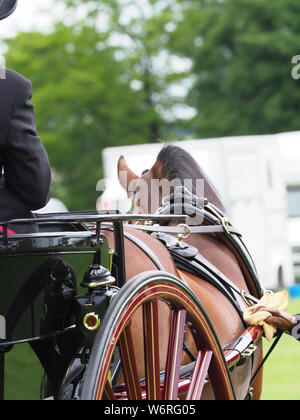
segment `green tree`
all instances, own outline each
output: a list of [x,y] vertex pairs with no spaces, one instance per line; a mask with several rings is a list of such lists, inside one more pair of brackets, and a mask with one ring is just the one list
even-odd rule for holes
[[176,28],[172,35],[171,48],[183,57],[190,57],[193,62],[192,74],[195,79],[187,100],[189,104],[197,110],[197,115],[188,125],[200,137],[272,133],[283,131],[296,130],[300,129],[299,114],[300,107],[299,96],[300,83],[291,78],[291,61],[293,56],[300,53],[300,32],[299,23],[300,3],[296,0],[222,0],[177,0],[177,4],[180,8],[180,18]]
[[72,209],[93,209],[97,198],[96,183],[102,177],[101,164],[101,152],[104,147],[145,142],[148,136],[146,122],[148,117],[140,106],[140,99],[137,92],[131,89],[129,81],[123,75],[127,72],[122,63],[117,57],[118,48],[107,45],[108,33],[96,31],[92,26],[75,28],[58,25],[52,33],[45,35],[38,33],[22,33],[8,42],[7,65],[32,80],[34,88],[33,100],[39,133],[48,152],[53,170],[53,195],[60,198]]
[[[142,102],[149,115],[148,125],[151,142],[157,142],[162,136],[165,139],[171,136],[173,119],[169,117],[175,104],[182,102],[171,92],[172,86],[182,79],[187,74],[175,69],[172,64],[174,62],[174,58],[168,50],[169,35],[174,15],[174,2],[169,0],[142,0],[133,2],[130,0],[122,0],[122,8],[119,21],[118,30],[119,34],[129,40],[130,47],[127,51],[126,57],[128,66],[127,70],[130,78],[135,85],[139,86],[139,90]],[[163,121],[167,119],[171,124],[166,125]]]
[[[140,104],[147,117],[146,125],[148,129],[148,135],[145,141],[156,142],[163,138],[170,138],[176,130],[176,119],[173,110],[176,105],[184,106],[183,98],[173,93],[172,88],[186,76],[186,71],[174,67],[175,58],[168,50],[169,37],[173,27],[173,23],[176,18],[176,8],[173,0],[141,0],[137,1],[127,0],[117,0],[113,2],[108,1],[100,2],[96,0],[55,0],[66,6],[68,11],[74,15],[73,24],[79,26],[83,23],[92,25],[101,31],[99,21],[104,15],[108,17],[108,23],[110,34],[108,42],[119,47],[119,52],[125,71],[124,75],[139,96]],[[76,21],[77,10],[86,3],[86,14],[80,19]]]
[[[173,95],[170,88],[186,74],[174,69],[171,62],[172,58],[166,49],[172,24],[174,11],[171,0],[143,0],[143,4],[126,0],[83,1],[74,0],[56,0],[67,7],[63,17],[70,25],[58,23],[50,34],[22,33],[8,43],[9,50],[6,56],[8,66],[20,72],[33,81],[34,101],[39,132],[50,156],[53,175],[52,194],[61,199],[72,209],[93,208],[98,194],[95,190],[97,180],[102,177],[101,164],[101,151],[104,147],[140,143],[153,142],[172,137],[175,125],[172,110],[175,104],[183,102]],[[86,8],[81,7],[86,2]]]

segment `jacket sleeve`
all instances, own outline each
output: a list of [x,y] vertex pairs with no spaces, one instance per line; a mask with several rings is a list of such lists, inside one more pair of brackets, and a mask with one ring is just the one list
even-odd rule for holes
[[50,195],[51,172],[47,154],[37,134],[33,106],[30,101],[32,96],[32,89],[31,82],[26,80],[22,88],[18,93],[10,117],[7,142],[4,153],[5,187],[29,210],[36,210],[45,206],[49,200]]

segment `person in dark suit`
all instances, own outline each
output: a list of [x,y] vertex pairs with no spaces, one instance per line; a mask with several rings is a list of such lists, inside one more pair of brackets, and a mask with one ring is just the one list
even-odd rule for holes
[[4,170],[1,175],[0,186],[0,220],[29,217],[31,216],[31,211],[39,209],[46,205],[50,197],[50,185],[51,177],[48,156],[37,134],[33,107],[30,102],[32,89],[31,82],[12,70],[6,69],[6,79],[0,79],[0,167]]
[[[5,69],[4,78],[0,78],[0,222],[17,218],[32,218],[32,211],[40,209],[46,205],[50,197],[50,187],[51,177],[50,166],[47,154],[37,134],[33,106],[30,101],[32,96],[32,86],[31,82],[19,74],[9,69]],[[0,0],[0,20],[8,16],[16,7],[16,0]]]

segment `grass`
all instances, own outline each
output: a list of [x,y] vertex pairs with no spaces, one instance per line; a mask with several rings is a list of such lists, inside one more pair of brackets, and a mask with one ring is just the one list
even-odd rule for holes
[[[290,336],[284,335],[266,363],[264,369],[264,378],[262,400],[300,400],[300,343],[296,341]],[[6,357],[6,385],[5,400],[38,400],[40,397],[40,388],[42,373],[42,369],[37,359],[27,344],[16,346]],[[293,314],[300,313],[300,300],[290,300],[289,313]],[[264,339],[264,351],[266,352],[271,345]]]
[[5,400],[40,400],[40,389],[43,372],[41,365],[28,344],[22,344],[14,346],[13,350],[6,355],[5,368]]
[[[291,337],[284,334],[283,336],[267,361],[264,368],[264,378],[262,400],[300,400],[300,343]],[[300,299],[291,299],[288,312],[292,314],[300,313]],[[264,340],[264,352],[268,351],[270,344]]]

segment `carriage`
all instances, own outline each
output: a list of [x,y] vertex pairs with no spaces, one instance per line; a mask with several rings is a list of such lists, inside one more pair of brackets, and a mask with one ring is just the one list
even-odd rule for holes
[[[126,174],[126,188],[132,200],[132,210],[124,215],[118,211],[74,212],[39,214],[32,218],[0,222],[0,262],[3,293],[0,298],[0,398],[5,398],[5,355],[20,343],[28,343],[40,362],[46,376],[44,397],[59,400],[150,400],[259,399],[262,388],[262,366],[270,352],[263,359],[262,338],[275,339],[270,351],[274,348],[284,330],[291,333],[296,318],[285,313],[276,294],[266,291],[259,280],[255,265],[239,231],[231,224],[220,207],[221,203],[212,187],[185,152],[173,146],[162,149],[153,168],[144,172],[140,179],[129,169],[123,157],[119,160],[118,171]],[[189,163],[183,166],[199,179],[204,179],[210,199],[201,197],[182,185],[173,186],[171,195],[164,195],[158,210],[151,214],[137,206],[140,202],[139,180],[144,185],[170,171],[170,165],[178,170],[185,159]],[[15,234],[20,226],[31,226],[31,233]],[[262,315],[260,322],[252,321]],[[127,188],[133,184],[132,192]]]
[[[264,333],[261,327],[250,327],[223,348],[213,324],[200,300],[185,281],[164,270],[149,249],[142,252],[148,252],[156,269],[147,270],[126,281],[126,262],[124,239],[141,246],[139,239],[130,233],[136,226],[161,236],[169,228],[160,226],[171,218],[178,223],[177,231],[187,233],[186,215],[136,215],[120,214],[115,211],[95,212],[65,213],[41,215],[33,219],[13,220],[2,224],[3,232],[0,242],[1,275],[5,292],[0,295],[0,312],[1,398],[4,399],[4,357],[16,344],[28,342],[40,361],[47,376],[47,396],[55,399],[104,400],[173,400],[181,399],[194,400],[206,397],[220,399],[236,399],[231,373],[240,366],[253,363],[258,342]],[[9,226],[30,224],[38,227],[38,233],[9,235]],[[162,343],[159,331],[162,313],[168,309],[168,328],[166,342]],[[215,227],[218,231],[230,236],[229,227],[220,221]],[[176,248],[185,249],[181,245],[187,236],[178,232]],[[247,385],[246,397],[251,399],[253,384],[251,380]],[[215,280],[214,287],[229,287],[223,282]],[[142,337],[139,343],[135,342],[137,331]],[[113,244],[106,239],[109,232],[113,238]],[[127,225],[128,222],[142,222],[142,225]],[[243,300],[249,305],[248,296],[242,295]],[[231,294],[236,293],[234,285]]]

